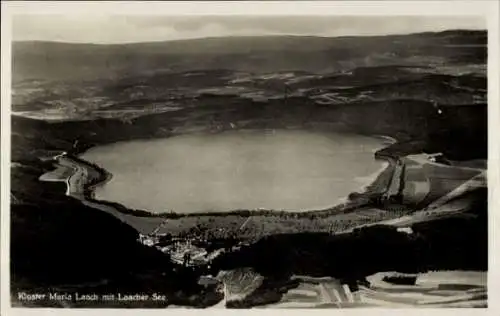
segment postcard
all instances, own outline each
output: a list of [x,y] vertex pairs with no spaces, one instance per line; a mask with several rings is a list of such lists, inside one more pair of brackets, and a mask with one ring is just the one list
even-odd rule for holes
[[498,195],[493,193],[497,177],[498,147],[493,130],[498,124],[498,24],[496,1],[406,1],[304,2],[62,2],[2,2],[2,73],[2,303],[6,313],[82,310],[95,313],[146,310],[160,313],[184,310],[271,310],[336,309],[370,312],[380,309],[431,309],[472,308],[494,313],[493,206],[498,204]]

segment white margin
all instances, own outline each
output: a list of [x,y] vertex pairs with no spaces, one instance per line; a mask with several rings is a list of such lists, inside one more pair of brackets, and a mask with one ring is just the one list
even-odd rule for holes
[[488,296],[489,308],[476,310],[462,309],[342,309],[339,313],[355,315],[400,315],[404,313],[406,316],[426,314],[453,315],[500,315],[500,284],[498,239],[500,227],[499,214],[500,210],[499,173],[500,142],[498,138],[500,113],[499,108],[499,90],[500,85],[498,64],[499,50],[499,2],[495,0],[445,1],[275,1],[263,2],[253,1],[237,2],[233,1],[193,2],[164,2],[158,1],[138,2],[104,1],[100,2],[78,1],[2,1],[1,21],[2,64],[1,84],[2,88],[1,115],[1,268],[1,315],[28,315],[32,314],[51,315],[63,314],[120,315],[154,314],[159,315],[186,315],[201,314],[206,315],[235,314],[250,315],[258,314],[295,316],[303,313],[314,314],[332,314],[334,310],[273,310],[269,309],[245,310],[219,310],[163,309],[153,310],[123,309],[40,309],[10,308],[9,279],[9,250],[10,218],[9,214],[10,182],[10,17],[14,14],[66,14],[71,13],[101,15],[112,14],[145,15],[296,15],[376,15],[383,16],[406,15],[450,16],[465,15],[480,15],[488,18],[489,45],[488,59],[489,151],[488,177],[490,198],[489,205],[489,251]]

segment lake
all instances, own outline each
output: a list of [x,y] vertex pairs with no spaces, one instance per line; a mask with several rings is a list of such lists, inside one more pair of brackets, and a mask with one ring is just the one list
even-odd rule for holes
[[83,159],[97,164],[113,174],[112,180],[95,190],[96,199],[118,202],[130,208],[159,212],[174,211],[180,213],[226,211],[241,209],[269,209],[295,211],[327,208],[340,203],[349,193],[362,190],[386,164],[374,159],[374,152],[384,146],[384,140],[372,137],[300,130],[235,130],[212,134],[191,134],[162,139],[123,142],[92,148],[82,155]]

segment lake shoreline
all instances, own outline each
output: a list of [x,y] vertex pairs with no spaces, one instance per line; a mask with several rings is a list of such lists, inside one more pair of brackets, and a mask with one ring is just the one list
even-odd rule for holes
[[[93,204],[101,204],[105,206],[115,208],[118,212],[139,217],[164,218],[174,218],[204,216],[216,216],[239,215],[251,216],[254,215],[270,215],[274,216],[295,214],[298,218],[312,215],[321,216],[329,216],[337,213],[341,214],[363,206],[367,205],[371,198],[380,194],[385,190],[385,184],[387,177],[391,175],[394,168],[395,162],[395,158],[385,155],[380,155],[381,152],[386,152],[390,146],[397,144],[397,140],[389,136],[383,135],[370,135],[370,137],[382,138],[386,141],[385,146],[374,152],[374,159],[386,162],[388,164],[376,172],[379,174],[370,182],[360,188],[360,192],[354,192],[343,198],[346,202],[334,204],[330,207],[318,209],[306,209],[300,212],[283,210],[261,209],[238,209],[220,212],[166,213],[155,213],[149,210],[135,210],[117,202],[105,200],[99,200],[95,198],[95,188],[106,184],[112,179],[113,174],[98,165],[81,158],[81,155],[95,146],[88,146],[85,148],[76,148],[70,152],[66,152],[54,158],[57,160],[62,157],[71,160],[77,170],[79,167],[87,170],[84,174],[92,174],[95,176],[85,179],[76,179],[76,182],[81,184],[79,188],[68,189],[67,193],[74,191],[78,194],[66,194],[81,200],[85,200]],[[68,180],[66,184],[69,188],[72,182]],[[72,178],[75,174],[68,177]]]

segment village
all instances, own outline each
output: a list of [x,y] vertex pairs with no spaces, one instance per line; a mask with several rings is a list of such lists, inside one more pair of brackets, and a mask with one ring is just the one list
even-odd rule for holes
[[209,265],[215,258],[224,253],[225,249],[222,248],[209,252],[205,249],[196,245],[197,242],[203,242],[202,240],[177,238],[169,238],[165,241],[167,234],[155,235],[146,235],[140,234],[139,241],[146,246],[154,247],[165,253],[169,254],[172,262],[185,266],[192,266]]

